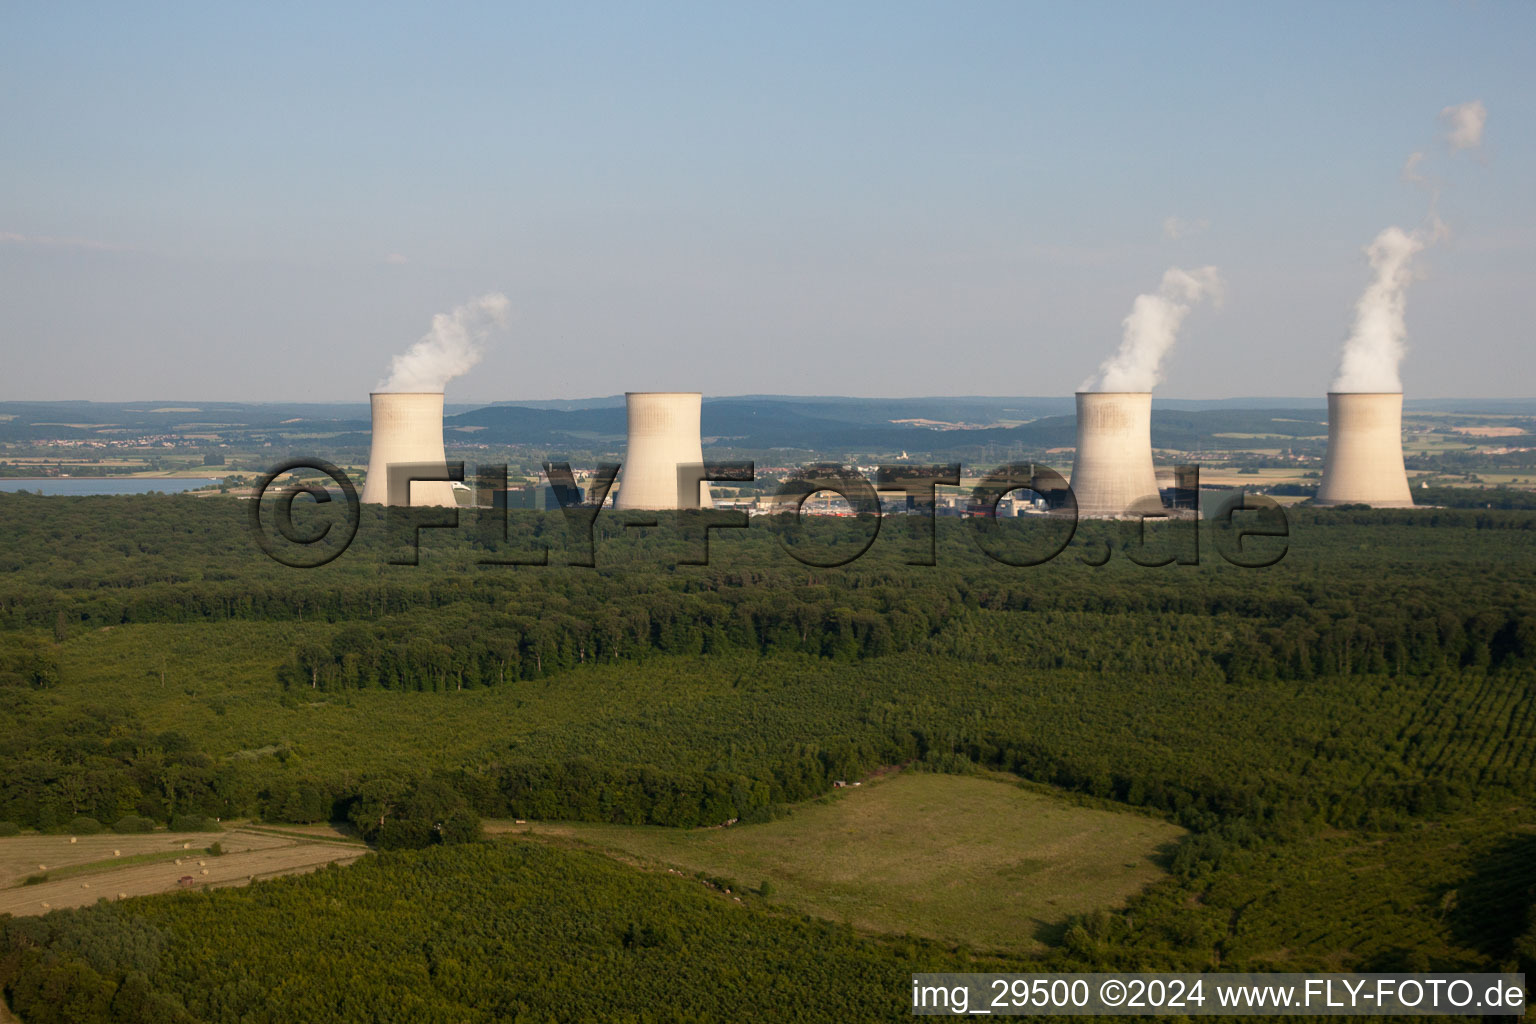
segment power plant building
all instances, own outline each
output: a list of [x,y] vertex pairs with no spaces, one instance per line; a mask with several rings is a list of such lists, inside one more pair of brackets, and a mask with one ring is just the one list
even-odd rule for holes
[[655,510],[711,507],[711,495],[707,484],[700,481],[696,491],[681,486],[678,468],[702,465],[701,417],[702,395],[697,393],[631,392],[626,394],[627,424],[627,449],[620,476],[615,508]]
[[1329,392],[1328,396],[1329,416],[1329,435],[1322,480],[1315,501],[1320,506],[1360,504],[1381,508],[1412,507],[1413,502],[1406,476],[1401,437],[1402,393]]
[[1150,439],[1151,392],[1077,392],[1076,397],[1077,426],[1076,449],[1070,481],[1079,516],[1089,518],[1111,518],[1162,506],[1160,492],[1153,464]]
[[442,392],[417,392],[413,393],[371,393],[372,431],[368,471],[361,498],[363,503],[403,506],[453,506],[457,504],[452,483],[445,481],[419,481],[391,490],[387,470],[390,465],[421,465],[442,466],[446,461],[443,430],[444,396]]

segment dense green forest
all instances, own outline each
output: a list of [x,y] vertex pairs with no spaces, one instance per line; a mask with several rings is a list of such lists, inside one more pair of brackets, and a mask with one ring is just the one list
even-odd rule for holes
[[[1168,858],[1169,877],[1125,909],[1063,924],[1052,964],[1488,969],[1533,962],[1536,894],[1536,514],[1515,510],[1290,510],[1287,538],[1237,538],[1212,524],[1082,524],[1060,555],[1027,567],[988,557],[984,544],[1028,562],[1066,542],[1059,522],[1019,522],[987,535],[963,520],[942,520],[931,550],[917,518],[886,519],[867,553],[834,569],[803,565],[773,523],[712,531],[705,566],[701,523],[683,516],[640,527],[603,513],[591,532],[557,514],[514,513],[504,536],[466,512],[459,530],[421,530],[419,565],[398,565],[403,545],[372,508],[348,551],[318,570],[289,569],[260,554],[238,501],[163,497],[75,499],[0,496],[0,822],[41,829],[193,816],[353,822],[380,848],[434,848],[239,893],[143,900],[0,925],[0,985],[21,1008],[66,975],[95,999],[77,1020],[125,999],[207,1021],[249,1019],[252,985],[232,965],[262,959],[264,920],[413,885],[455,885],[493,863],[543,878],[557,899],[583,904],[582,888],[622,888],[637,929],[666,939],[605,945],[573,923],[570,954],[519,953],[548,971],[590,955],[604,992],[626,986],[636,947],[681,979],[704,977],[702,946],[783,949],[783,999],[819,984],[813,948],[897,978],[917,963],[953,963],[964,951],[848,935],[759,906],[681,905],[584,853],[482,845],[477,818],[560,818],[687,827],[766,819],[885,765],[960,773],[984,767],[1182,824],[1191,834]],[[556,974],[491,1001],[439,981],[428,955],[426,980],[399,977],[387,991],[440,1000],[429,1013],[486,1005],[544,1020]],[[893,985],[867,985],[851,966],[833,988],[845,1013],[808,1011],[803,1020],[890,1017]],[[362,951],[376,932],[436,927],[357,915],[336,917],[315,940]],[[849,520],[814,524],[798,540],[824,553],[857,554],[875,525]],[[316,1020],[387,1019],[364,992],[342,1010],[288,1013]],[[498,946],[451,954],[468,975]],[[547,565],[486,564],[545,549]],[[202,939],[239,921],[248,938]],[[170,965],[199,960],[205,986]],[[91,935],[138,935],[122,949]],[[147,959],[135,944],[178,952]]]
[[[108,823],[131,811],[165,819],[177,811],[304,820],[347,815],[357,779],[264,777],[259,761],[213,758],[185,735],[137,735],[119,711],[35,699],[58,683],[71,636],[141,623],[305,623],[310,628],[277,646],[271,680],[293,700],[374,690],[464,693],[616,666],[609,678],[659,671],[679,657],[698,659],[775,713],[694,745],[738,744],[728,766],[711,756],[664,764],[567,750],[485,751],[450,777],[471,807],[485,815],[589,816],[683,825],[759,816],[881,764],[958,758],[1176,814],[1188,826],[1320,819],[1346,825],[1462,804],[1474,788],[1529,786],[1536,768],[1527,729],[1536,652],[1536,609],[1521,560],[1498,554],[1528,551],[1536,518],[1498,513],[1315,513],[1294,523],[1286,557],[1269,568],[1241,569],[1206,551],[1201,564],[1146,568],[1131,560],[1142,547],[1125,527],[1084,528],[1064,555],[1026,571],[987,560],[958,523],[941,538],[937,568],[905,565],[900,536],[842,569],[807,569],[760,529],[716,533],[713,566],[679,566],[683,530],[617,528],[598,545],[613,567],[481,566],[473,532],[449,537],[436,565],[388,566],[382,528],[324,569],[295,570],[262,559],[230,514],[231,504],[159,499],[86,499],[68,515],[7,515],[15,550],[50,554],[13,567],[0,598],[13,641],[1,666],[13,716],[67,713],[68,722],[12,731],[5,753],[15,766],[0,792],[0,819],[45,828],[84,814]],[[1153,719],[1234,734],[1258,711],[1266,723],[1216,755],[1119,749],[1114,731],[1095,714],[1116,707],[1115,693]],[[1061,742],[1078,729],[1042,716],[1041,699],[1083,697],[1089,744]],[[979,666],[1052,681],[1028,699],[1006,701]],[[879,714],[824,713],[845,697],[822,681],[841,677],[880,702]],[[1487,764],[1461,746],[1485,742],[1473,723],[1510,730],[1508,749]],[[147,512],[127,529],[102,529],[116,502]],[[1123,548],[1104,566],[1086,565],[1078,549]],[[1173,524],[1169,551],[1189,547],[1189,525]],[[1299,783],[1290,768],[1300,755],[1312,762]],[[1486,562],[1471,581],[1444,575]],[[529,532],[545,530],[551,517],[528,516]],[[61,752],[71,771],[49,780]]]

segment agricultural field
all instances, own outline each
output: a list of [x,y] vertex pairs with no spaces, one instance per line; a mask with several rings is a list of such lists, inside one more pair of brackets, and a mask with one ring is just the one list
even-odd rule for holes
[[1015,777],[904,773],[879,775],[794,809],[787,816],[768,823],[688,830],[586,823],[494,823],[487,830],[518,838],[570,840],[644,865],[726,879],[760,892],[766,883],[772,901],[870,933],[911,934],[986,950],[1040,952],[1063,932],[1069,917],[1117,907],[1148,884],[1167,876],[1163,868],[1183,830],[1157,818],[1092,806],[1021,786]]
[[1317,485],[1318,479],[1304,474],[1319,472],[1316,463],[1310,465],[1290,467],[1260,468],[1257,472],[1243,473],[1235,467],[1213,467],[1201,466],[1200,479],[1203,486],[1262,488],[1279,483],[1292,483]]
[[0,913],[18,916],[39,915],[51,910],[90,905],[101,899],[113,900],[179,890],[185,877],[193,888],[246,884],[257,879],[307,871],[332,863],[348,863],[367,853],[367,848],[336,833],[307,835],[256,828],[237,828],[225,832],[87,836],[37,835],[0,838]]

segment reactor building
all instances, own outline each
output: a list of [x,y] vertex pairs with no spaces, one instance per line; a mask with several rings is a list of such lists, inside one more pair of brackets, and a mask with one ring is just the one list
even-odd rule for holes
[[707,483],[700,482],[696,490],[685,488],[679,478],[679,467],[702,466],[701,415],[702,393],[630,392],[626,394],[627,424],[627,449],[621,472],[615,505],[617,509],[661,510],[711,507],[711,496]]
[[1360,504],[1381,508],[1412,507],[1413,502],[1406,475],[1402,446],[1401,425],[1403,395],[1399,392],[1329,392],[1328,444],[1321,483],[1314,502],[1322,506]]
[[442,466],[446,461],[443,430],[444,396],[441,392],[389,393],[371,393],[372,434],[367,476],[361,497],[361,502],[394,506],[457,506],[452,483],[445,481],[419,481],[391,489],[388,478],[388,466],[405,464]]
[[1079,516],[1087,518],[1108,518],[1161,507],[1160,491],[1153,465],[1150,438],[1151,392],[1077,392],[1076,397],[1076,449],[1070,481]]

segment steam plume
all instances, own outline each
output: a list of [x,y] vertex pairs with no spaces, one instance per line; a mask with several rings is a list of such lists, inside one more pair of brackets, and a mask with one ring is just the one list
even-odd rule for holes
[[1115,354],[1101,365],[1098,374],[1084,382],[1079,391],[1151,391],[1161,377],[1159,364],[1173,345],[1183,320],[1197,302],[1208,296],[1218,303],[1224,286],[1216,267],[1206,266],[1188,270],[1177,268],[1166,270],[1158,292],[1137,296],[1130,314],[1123,320],[1123,340]]
[[[1438,185],[1432,190],[1428,227],[1409,232],[1395,226],[1383,230],[1365,250],[1375,276],[1356,304],[1353,327],[1343,349],[1339,368],[1330,390],[1338,392],[1401,392],[1400,364],[1406,349],[1405,305],[1407,288],[1415,278],[1414,256],[1446,235],[1446,228],[1437,215]],[[1443,108],[1439,117],[1445,128],[1445,141],[1452,151],[1475,149],[1481,145],[1488,110],[1479,99]],[[1418,171],[1426,156],[1421,150],[1410,155],[1402,171],[1403,180],[1426,186],[1431,183]]]
[[1408,233],[1395,226],[1383,230],[1365,250],[1376,276],[1356,303],[1353,330],[1343,349],[1340,367],[1330,390],[1338,392],[1396,392],[1402,390],[1399,365],[1405,350],[1405,311],[1406,291],[1413,278],[1412,259],[1435,237],[1419,232]]
[[510,303],[504,294],[492,293],[480,297],[456,308],[450,313],[440,313],[433,317],[431,330],[404,353],[393,357],[389,377],[376,387],[379,392],[442,392],[448,381],[466,372],[481,359],[485,341],[494,330],[504,328],[510,320]]

